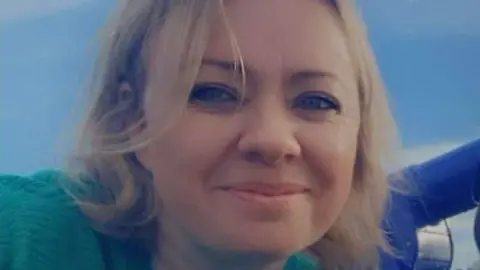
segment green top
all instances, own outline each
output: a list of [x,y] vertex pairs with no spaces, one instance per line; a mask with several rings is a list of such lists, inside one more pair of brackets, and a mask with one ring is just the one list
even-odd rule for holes
[[[5,175],[0,175],[0,269],[19,270],[53,270],[58,269],[81,270],[151,270],[151,256],[128,241],[104,235],[93,230],[74,202],[62,189],[58,184],[58,179],[68,180],[64,174],[56,171],[44,171],[28,177]],[[305,255],[299,254],[290,258],[284,270],[313,270],[318,269],[313,261]]]

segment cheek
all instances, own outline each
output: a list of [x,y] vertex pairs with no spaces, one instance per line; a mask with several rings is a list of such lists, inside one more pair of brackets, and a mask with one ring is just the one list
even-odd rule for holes
[[357,148],[357,138],[358,130],[352,122],[352,125],[336,126],[327,124],[323,127],[319,127],[317,131],[313,129],[308,132],[300,139],[305,157],[305,160],[314,176],[318,179],[317,184],[331,186],[346,182],[350,182],[352,178]]
[[187,112],[156,140],[152,141],[147,150],[148,162],[151,170],[154,176],[159,195],[162,200],[166,200],[170,197],[175,198],[183,198],[188,195],[195,196],[196,192],[200,193],[209,183],[209,178],[208,176],[213,168],[217,167],[228,150],[234,139],[235,132],[232,128],[232,121],[224,120],[213,117],[206,114],[198,114],[192,115]]
[[325,217],[325,213],[328,212],[328,216],[334,218],[339,215],[347,200],[351,190],[356,157],[357,141],[357,130],[354,124],[342,128],[333,126],[324,127],[316,132],[311,132],[303,137],[305,161],[308,167],[309,176],[313,189],[313,193],[317,201],[315,212],[324,213],[317,215]]

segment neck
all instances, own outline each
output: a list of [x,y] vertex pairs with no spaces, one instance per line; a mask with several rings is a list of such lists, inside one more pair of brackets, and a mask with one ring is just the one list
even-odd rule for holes
[[253,270],[282,270],[286,260],[275,260],[275,261],[264,258],[260,258],[252,254],[246,255],[238,255],[226,254],[226,252],[222,252],[222,256],[219,251],[215,256],[208,256],[210,257],[199,255],[207,252],[199,252],[195,254],[185,252],[182,254],[170,252],[174,254],[163,254],[158,257],[156,264],[156,269],[169,270],[216,270],[220,269],[231,270],[242,270],[246,269]]
[[162,236],[159,242],[157,257],[155,263],[155,269],[170,270],[216,270],[220,269],[231,270],[242,270],[246,269],[253,270],[282,270],[288,258],[257,252],[244,252],[219,250],[200,245],[194,241],[185,237],[181,237],[177,229],[176,232],[170,232]]

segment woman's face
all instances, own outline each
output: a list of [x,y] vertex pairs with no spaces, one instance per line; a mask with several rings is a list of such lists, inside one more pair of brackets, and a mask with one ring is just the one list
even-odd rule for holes
[[[227,2],[226,10],[229,23],[238,42],[245,66],[245,97],[241,98],[242,79],[239,68],[235,70],[235,60],[228,32],[220,20],[214,24],[200,71],[190,95],[188,107],[179,119],[139,154],[140,159],[153,174],[157,192],[162,204],[160,219],[163,232],[167,235],[175,235],[204,246],[227,250],[256,251],[278,254],[287,254],[303,249],[321,238],[337,219],[350,193],[356,152],[359,123],[359,103],[355,77],[340,26],[333,10],[323,1],[301,0],[235,0]],[[147,113],[147,120],[152,127],[161,121]]]

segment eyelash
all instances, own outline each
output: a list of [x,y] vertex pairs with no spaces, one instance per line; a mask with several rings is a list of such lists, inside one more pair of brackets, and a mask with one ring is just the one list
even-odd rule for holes
[[[193,88],[188,99],[190,104],[195,104],[203,108],[223,110],[227,109],[229,110],[237,108],[240,106],[241,99],[240,94],[236,89],[224,84],[212,83],[204,83],[200,84],[196,84]],[[340,104],[337,99],[326,93],[317,91],[309,91],[301,94],[294,98],[291,104],[292,108],[307,111],[336,111],[337,113],[341,111]]]
[[306,106],[312,105],[318,105],[313,108],[302,108],[309,111],[313,110],[316,111],[320,110],[322,111],[329,110],[333,110],[340,113],[340,106],[338,100],[326,93],[320,92],[314,91],[316,92],[309,92],[303,93],[295,98],[292,103],[292,107],[298,109],[302,109],[298,104],[306,99],[301,98],[312,98],[309,100],[314,102],[307,103]]
[[[203,102],[201,103],[210,102],[237,102],[240,100],[238,91],[226,85],[220,84],[216,84],[207,83],[203,84],[198,84],[194,86],[190,94],[189,101],[190,103],[194,103]],[[219,95],[224,95],[220,97],[218,101]],[[216,98],[217,100],[211,100]],[[216,97],[213,95],[217,95]]]

